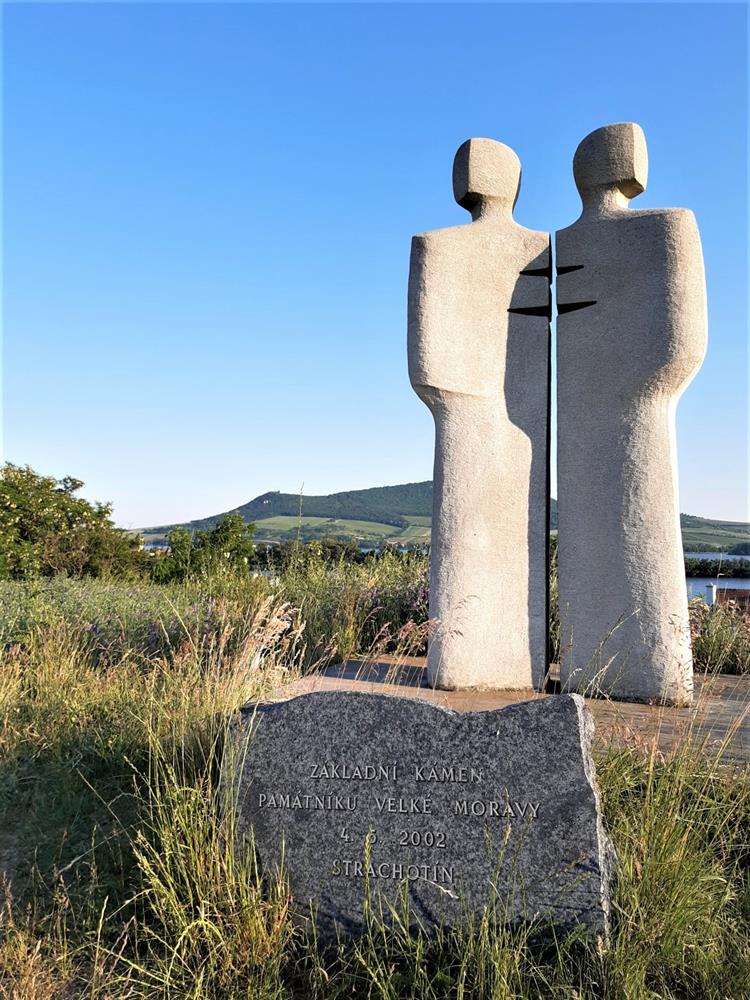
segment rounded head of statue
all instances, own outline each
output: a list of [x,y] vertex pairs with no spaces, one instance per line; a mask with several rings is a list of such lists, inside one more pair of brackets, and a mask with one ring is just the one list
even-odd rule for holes
[[483,205],[493,203],[511,210],[515,204],[520,189],[521,165],[517,154],[509,147],[497,141],[485,138],[472,138],[462,144],[455,155],[453,167],[453,189],[455,199],[459,205],[471,212]]
[[648,157],[645,136],[641,127],[634,123],[617,123],[604,126],[592,132],[583,139],[576,150],[573,162],[574,179],[579,192],[585,203],[587,194],[603,190],[617,190],[628,199],[634,198],[645,190],[648,176]]

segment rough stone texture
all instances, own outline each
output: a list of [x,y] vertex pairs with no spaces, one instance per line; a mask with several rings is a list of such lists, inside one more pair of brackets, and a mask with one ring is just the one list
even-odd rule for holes
[[231,743],[243,765],[235,781],[238,829],[253,838],[263,870],[273,872],[282,858],[299,914],[309,914],[312,900],[320,936],[329,941],[336,933],[357,934],[362,928],[366,882],[374,902],[378,897],[395,904],[408,889],[413,925],[456,924],[494,900],[508,922],[539,917],[565,931],[581,923],[593,933],[606,936],[613,851],[602,826],[590,746],[593,724],[580,696],[567,696],[524,702],[502,710],[459,714],[420,701],[369,694],[330,693],[302,695],[287,701],[247,709]]
[[[750,698],[750,676],[721,675],[708,677],[698,673],[695,678],[695,694],[691,706],[664,706],[596,698],[587,699],[586,704],[594,720],[596,745],[605,750],[611,746],[635,746],[644,754],[657,753],[669,754],[689,742],[710,757],[720,752],[726,770],[750,767],[750,714],[746,711]],[[422,699],[444,708],[460,712],[477,712],[501,709],[525,700],[559,696],[519,690],[471,689],[448,691],[428,687],[426,675],[426,658],[387,655],[375,661],[352,660],[327,666],[322,672],[309,675],[284,685],[271,700],[285,700],[306,693],[343,691]]]
[[574,174],[584,207],[578,222],[556,234],[558,319],[557,324],[559,588],[562,629],[561,679],[565,688],[635,700],[689,705],[692,695],[692,666],[678,503],[675,416],[677,400],[700,366],[706,350],[706,298],[701,245],[693,213],[683,209],[630,211],[627,202],[646,187],[647,155],[643,131],[635,124],[616,124],[595,131],[580,143],[574,162]]
[[488,139],[470,139],[456,153],[453,176],[456,201],[472,213],[472,223],[417,235],[412,242],[408,305],[408,351],[411,385],[433,413],[436,429],[429,616],[439,622],[429,648],[429,682],[446,690],[466,687],[523,688],[542,685],[547,663],[548,433],[549,295],[550,259],[549,234],[521,228],[511,217],[520,182],[520,162],[510,147]]

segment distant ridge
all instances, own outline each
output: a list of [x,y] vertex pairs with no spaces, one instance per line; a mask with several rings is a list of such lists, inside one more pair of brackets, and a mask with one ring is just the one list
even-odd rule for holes
[[[172,528],[183,527],[193,531],[211,528],[228,513],[240,513],[246,521],[257,523],[256,537],[262,541],[281,541],[298,537],[304,540],[328,536],[374,544],[384,542],[424,544],[429,541],[432,506],[432,481],[347,491],[321,496],[308,496],[275,491],[267,492],[232,510],[189,522],[145,528],[141,532],[148,541],[162,540]],[[742,522],[723,522],[682,513],[681,524],[685,550],[728,549],[750,541],[750,524]],[[557,502],[552,498],[550,514],[551,528],[557,528]]]
[[426,482],[371,488],[322,496],[309,496],[274,491],[265,493],[233,510],[185,523],[152,527],[141,529],[144,535],[164,535],[173,528],[184,527],[190,530],[210,529],[228,513],[239,513],[250,523],[279,518],[312,519],[365,522],[387,525],[400,530],[406,529],[416,519],[432,518],[432,481]]

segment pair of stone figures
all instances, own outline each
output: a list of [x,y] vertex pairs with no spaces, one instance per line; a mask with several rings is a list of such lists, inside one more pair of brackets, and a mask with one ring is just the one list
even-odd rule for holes
[[[692,211],[678,209],[632,211],[627,204],[647,186],[647,149],[640,126],[622,122],[588,134],[576,151],[572,168],[584,209],[576,223],[556,233],[557,313],[558,545],[562,688],[632,700],[688,705],[693,694],[692,662],[678,502],[675,429],[675,405],[704,358],[707,339],[705,283],[700,239]],[[548,667],[548,550],[551,269],[550,234],[523,229],[511,216],[520,185],[520,161],[511,148],[489,139],[470,139],[457,150],[453,171],[454,198],[473,215],[471,223],[413,237],[409,289],[409,369],[412,386],[434,414],[436,434],[430,616],[437,620],[428,655],[429,683],[440,688],[525,688],[542,686]]]

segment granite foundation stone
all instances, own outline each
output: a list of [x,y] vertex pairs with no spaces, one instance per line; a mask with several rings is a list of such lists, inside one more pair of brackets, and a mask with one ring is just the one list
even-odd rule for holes
[[529,701],[496,711],[456,713],[423,701],[354,693],[319,693],[246,709],[231,741],[231,752],[225,763],[225,786],[233,789],[238,833],[253,840],[262,869],[271,875],[283,864],[300,920],[314,911],[319,935],[326,941],[363,931],[365,894],[387,913],[407,893],[412,927],[454,926],[492,905],[507,922],[540,921],[563,932],[581,926],[590,933],[606,938],[614,854],[602,822],[590,748],[593,724],[582,699],[575,695]]

